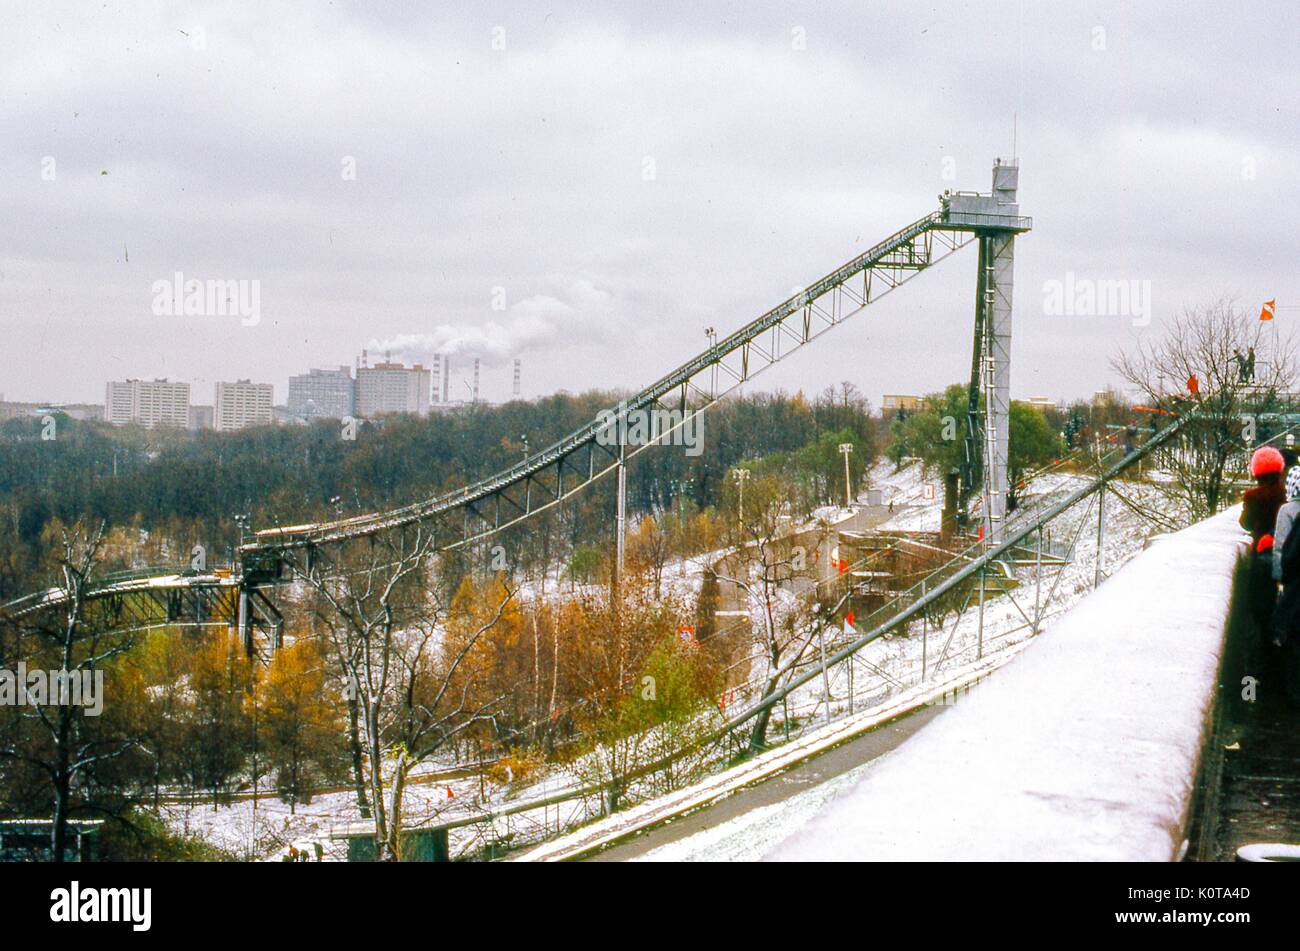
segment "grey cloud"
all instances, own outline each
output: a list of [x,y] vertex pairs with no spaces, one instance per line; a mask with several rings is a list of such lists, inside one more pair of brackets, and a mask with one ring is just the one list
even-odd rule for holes
[[[414,354],[446,348],[496,361],[523,355],[528,390],[639,385],[694,353],[706,324],[730,329],[932,207],[943,187],[986,188],[992,158],[1009,152],[1016,115],[1024,210],[1037,220],[1018,257],[1015,389],[1079,396],[1108,380],[1107,356],[1130,328],[1049,320],[1041,314],[1041,285],[1066,273],[1152,279],[1157,318],[1209,290],[1299,299],[1288,229],[1277,222],[1299,162],[1297,11],[1291,3],[830,3],[637,4],[549,9],[525,3],[475,5],[451,12],[426,5],[160,4],[109,9],[28,2],[12,5],[0,44],[0,195],[8,212],[0,221],[0,389],[11,399],[100,399],[105,378],[162,374],[200,381],[249,375],[284,386],[288,374],[345,361],[371,343]],[[850,377],[871,393],[933,389],[963,375],[973,261],[957,258],[882,303],[832,343],[764,378],[764,384],[811,390]],[[265,320],[255,328],[156,319],[148,312],[150,283],[179,269],[199,277],[260,279]],[[586,278],[610,296],[597,307],[567,296]],[[505,286],[512,306],[503,315],[488,304],[493,287]],[[40,179],[42,157],[57,159],[57,180]],[[492,50],[493,28],[504,28],[506,50]],[[956,182],[940,175],[947,156],[956,161]],[[340,174],[347,156],[356,160],[355,182]],[[1092,48],[1095,27],[1105,28],[1105,50]],[[808,48],[791,47],[796,26]]]

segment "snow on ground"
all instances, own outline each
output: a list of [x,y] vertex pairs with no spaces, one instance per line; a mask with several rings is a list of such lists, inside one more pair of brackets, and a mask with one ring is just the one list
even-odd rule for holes
[[[923,667],[927,680],[977,658],[1018,644],[1034,636],[1029,621],[1034,616],[1037,597],[1045,622],[1069,609],[1092,590],[1097,567],[1097,510],[1085,500],[1055,520],[1043,539],[1054,548],[1073,548],[1073,558],[1064,566],[1044,565],[1040,573],[1033,564],[1015,566],[1014,572],[1019,584],[1008,597],[987,593],[982,613],[974,596],[959,621],[949,614],[943,630],[924,633],[921,621],[913,621],[906,632],[901,629],[860,649],[851,665],[843,664],[828,669],[831,692],[830,717],[883,699],[891,693],[920,681]],[[1102,578],[1114,573],[1140,551],[1148,538],[1162,528],[1112,496],[1107,501],[1102,553]],[[799,730],[828,720],[823,679],[818,676],[792,693],[785,706],[777,709],[775,730],[782,730],[781,717],[787,709]],[[1024,516],[1087,482],[1083,476],[1053,474],[1027,493],[1020,513]],[[1118,489],[1140,510],[1157,508],[1161,498],[1158,488],[1140,483],[1117,483]],[[848,643],[865,629],[850,634],[842,632],[826,642],[828,654]],[[817,665],[816,647],[804,667]]]
[[1236,507],[1159,542],[1046,632],[1041,640],[889,756],[867,765],[851,783],[838,784],[817,808],[817,814],[769,849],[766,857],[781,860],[1077,860],[1169,861],[1178,859],[1202,745],[1208,733],[1235,568],[1243,546]]
[[[830,703],[819,675],[794,692],[774,712],[772,736],[782,738],[788,710],[792,738],[853,710],[862,710],[920,682],[923,658],[927,682],[975,662],[980,649],[980,611],[971,605],[960,620],[922,637],[920,624],[865,646],[852,661],[829,669]],[[326,793],[289,814],[288,806],[268,794],[258,802],[255,822],[251,800],[241,800],[214,810],[210,803],[165,806],[167,821],[176,830],[198,835],[245,858],[274,858],[290,841],[327,837],[331,827],[358,819],[352,793]],[[408,824],[434,821],[516,801],[532,799],[580,786],[579,763],[507,788],[488,784],[486,801],[480,803],[478,777],[412,783],[408,788]],[[1097,558],[1096,509],[1085,502],[1055,521],[1046,539],[1058,547],[1074,541],[1074,558],[1063,569],[1045,565],[1038,594],[1048,619],[1061,613],[1091,591]],[[1033,636],[1024,614],[1032,615],[1038,576],[1032,564],[1015,569],[1020,584],[1011,598],[988,596],[983,610],[983,650],[986,657]],[[891,463],[878,464],[871,472],[870,487],[886,489],[885,498],[904,508],[886,526],[937,530],[942,491],[932,500],[923,499],[926,480],[915,461],[895,472]],[[1108,501],[1102,558],[1104,574],[1110,574],[1134,556],[1159,527],[1113,497]],[[1085,476],[1053,472],[1034,481],[1022,496],[1022,517],[1086,482]],[[664,577],[665,590],[688,597],[698,590],[701,558],[669,565]],[[1148,484],[1118,482],[1116,487],[1140,509],[1158,507],[1160,490]],[[829,636],[825,647],[829,654],[861,632]],[[476,832],[453,833],[453,853],[467,846]],[[417,770],[417,778],[448,767],[449,763],[428,763]],[[826,512],[836,522],[851,516],[843,508]],[[332,857],[342,857],[342,847],[326,843]],[[817,664],[816,646],[803,667]],[[754,670],[756,682],[761,680],[762,660]],[[736,696],[732,703],[743,704],[747,698]]]
[[921,463],[916,460],[908,461],[895,471],[894,463],[883,459],[868,472],[868,488],[882,490],[884,504],[893,503],[895,514],[876,528],[880,530],[911,531],[940,531],[943,502],[943,488],[941,480],[926,474]]
[[891,754],[858,767],[779,802],[753,809],[721,824],[652,850],[632,860],[636,862],[737,862],[758,860],[776,843],[786,838],[810,822],[827,803],[852,788],[871,766]]
[[933,485],[935,480],[927,478],[919,460],[914,459],[906,460],[902,466],[896,467],[892,461],[882,458],[867,471],[867,489],[881,489],[884,502],[894,501],[896,505],[918,501],[922,499],[926,485]]
[[[318,793],[309,804],[298,804],[294,813],[265,786],[255,806],[251,798],[241,798],[213,809],[211,799],[197,798],[194,803],[164,802],[160,812],[175,832],[199,837],[246,860],[277,860],[291,843],[312,840],[323,843],[327,860],[343,860],[346,851],[344,843],[330,841],[329,834],[350,823],[361,822],[353,791]],[[538,780],[507,785],[484,779],[481,798],[478,775],[447,778],[430,775],[447,764],[425,763],[415,769],[406,789],[403,825],[409,828],[445,822],[505,806],[521,798],[540,798],[580,787],[582,781],[577,771],[582,763],[555,770]],[[452,830],[450,844],[453,856],[479,843],[480,827]],[[545,824],[546,816],[556,814],[554,808],[539,811],[531,824]],[[527,818],[516,824],[519,831],[527,830],[531,821]]]
[[[258,860],[277,857],[290,842],[313,839],[322,842],[330,858],[343,858],[343,844],[328,841],[331,829],[358,818],[354,792],[335,792],[319,794],[308,804],[298,804],[295,813],[270,790],[263,788],[255,807],[252,798],[241,799],[214,809],[210,800],[197,799],[193,806],[182,803],[164,803],[161,811],[171,827],[177,832],[197,836],[243,859]],[[474,800],[478,791],[477,777],[409,785],[407,789],[407,814],[404,821],[408,826],[432,821],[440,814],[461,808],[458,804]],[[451,788],[456,798],[447,799],[447,788]]]
[[[850,711],[881,703],[921,685],[922,652],[926,653],[926,685],[979,666],[980,620],[977,606],[972,606],[960,622],[924,637],[915,622],[910,632],[879,640],[862,649],[853,661],[854,681],[850,690],[847,663],[827,671],[832,695],[828,717],[823,680],[818,676],[791,694],[788,703],[776,709],[771,735],[779,739],[784,729],[783,717],[788,709],[795,746],[813,731]],[[758,809],[718,827],[649,853],[644,861],[740,860],[759,857],[775,839],[792,831],[865,772],[865,767],[776,805]],[[1043,622],[1047,625],[1093,590],[1097,554],[1096,509],[1085,502],[1053,525],[1050,541],[1060,548],[1074,543],[1074,560],[1062,568],[1045,566],[1039,596],[1045,608]],[[1037,577],[1034,566],[1021,566],[1016,570],[1021,584],[1014,594],[1019,607],[1008,598],[989,595],[983,617],[985,662],[1025,645],[1033,634],[1021,610],[1032,615]],[[1158,526],[1112,497],[1107,503],[1106,532],[1102,546],[1104,578],[1132,558]],[[1061,498],[1088,481],[1079,475],[1055,474],[1042,477],[1024,496],[1023,517]],[[1141,509],[1158,507],[1160,493],[1149,485],[1120,483],[1117,487]],[[851,635],[841,635],[827,650],[847,644]],[[817,667],[815,654],[803,667]]]
[[[751,861],[766,857],[796,860],[1102,858],[1168,860],[1176,856],[1214,686],[1239,538],[1234,510],[1163,541],[1128,572],[1050,627],[1041,643],[962,699],[956,712],[930,724],[903,747],[776,804],[765,806],[647,853],[636,861]],[[1014,737],[1014,741],[988,744],[989,736]]]
[[957,668],[940,680],[931,680],[891,696],[886,702],[860,710],[795,739],[716,771],[696,781],[579,828],[514,857],[515,861],[561,861],[581,856],[627,836],[696,809],[759,782],[821,752],[895,718],[921,704],[947,703],[1020,652],[1013,650]]

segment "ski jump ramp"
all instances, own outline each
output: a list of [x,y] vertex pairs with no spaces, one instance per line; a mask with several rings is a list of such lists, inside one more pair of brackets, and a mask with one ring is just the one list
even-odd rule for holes
[[767,860],[1173,861],[1183,856],[1202,747],[1209,737],[1236,567],[1246,548],[1237,506],[1176,534],[1158,540],[1055,623],[1015,660],[980,684],[898,750],[881,758],[854,784],[764,854]]

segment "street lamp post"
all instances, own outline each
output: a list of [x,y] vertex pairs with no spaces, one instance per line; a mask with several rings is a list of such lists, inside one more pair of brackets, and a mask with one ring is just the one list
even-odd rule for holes
[[[232,575],[238,578],[239,586],[237,624],[246,652],[251,653],[252,644],[251,637],[251,628],[249,620],[249,596],[242,565],[236,571],[236,565],[232,563]],[[233,517],[239,529],[239,548],[236,552],[236,559],[242,557],[239,551],[244,545],[245,530],[251,524],[251,517],[246,514],[240,514]]]
[[844,456],[845,472],[846,498],[846,509],[851,509],[851,490],[849,460],[849,456],[853,449],[853,443],[841,443],[838,447],[839,452]]

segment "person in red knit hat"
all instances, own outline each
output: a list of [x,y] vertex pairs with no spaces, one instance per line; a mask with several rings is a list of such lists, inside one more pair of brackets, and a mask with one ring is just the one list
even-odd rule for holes
[[1249,468],[1257,484],[1244,493],[1240,524],[1252,537],[1252,547],[1248,578],[1248,589],[1252,616],[1257,627],[1258,641],[1262,644],[1268,635],[1277,597],[1277,585],[1273,576],[1274,528],[1278,511],[1287,500],[1284,482],[1285,461],[1280,451],[1271,446],[1263,446],[1254,451]]

